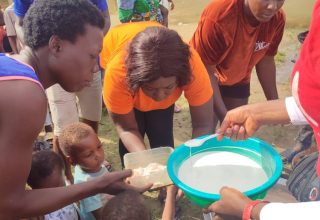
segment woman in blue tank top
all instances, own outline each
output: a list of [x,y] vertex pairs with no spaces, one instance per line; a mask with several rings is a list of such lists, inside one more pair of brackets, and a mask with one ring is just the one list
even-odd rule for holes
[[58,82],[66,91],[73,92],[77,91],[88,85],[92,79],[93,73],[98,71],[97,59],[102,45],[104,21],[99,10],[86,0],[35,0],[24,18],[24,38],[26,46],[19,54],[14,56],[0,55],[0,185],[0,219],[13,219],[41,215],[51,212],[80,199],[99,193],[105,192],[112,194],[132,187],[124,183],[122,179],[130,175],[130,171],[117,172],[105,175],[87,183],[65,187],[26,191],[25,186],[30,169],[32,149],[32,144],[41,130],[44,122],[47,106],[47,102],[44,89]]

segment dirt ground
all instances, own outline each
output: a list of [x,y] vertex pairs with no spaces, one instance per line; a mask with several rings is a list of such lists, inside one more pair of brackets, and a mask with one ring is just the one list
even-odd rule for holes
[[[276,58],[277,62],[277,78],[278,88],[280,99],[290,95],[290,75],[293,65],[291,60],[296,59],[299,49],[299,44],[296,37],[298,33],[304,30],[303,28],[286,28],[283,39],[279,49],[279,53]],[[271,144],[280,152],[291,147],[294,143],[294,138],[299,128],[289,125],[263,126],[255,135]],[[118,154],[118,149],[117,145],[118,141],[117,135],[111,122],[109,117],[104,113],[100,128],[100,137],[104,142],[106,157],[113,165],[116,169],[120,169],[120,164]],[[174,115],[174,129],[175,147],[188,140],[191,136],[191,124],[188,105],[184,97],[182,97],[178,100],[178,104],[182,107],[182,111]],[[201,209],[193,204],[187,198],[183,198],[178,202],[182,209],[182,214],[181,219],[189,220],[196,219],[203,219]],[[197,26],[197,22],[185,24],[179,22],[170,24],[169,27],[175,30],[188,42]],[[271,201],[295,201],[286,191],[284,185],[276,185],[268,194],[267,199]],[[253,73],[252,77],[250,103],[253,103],[266,100],[255,73]],[[157,192],[152,193],[146,193],[146,197],[153,214],[153,219],[161,219],[162,207],[157,199]],[[111,19],[113,25],[119,23],[115,14],[111,14]]]

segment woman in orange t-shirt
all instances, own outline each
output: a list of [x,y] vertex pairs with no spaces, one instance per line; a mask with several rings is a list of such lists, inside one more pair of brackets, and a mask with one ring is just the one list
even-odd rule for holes
[[104,44],[101,56],[101,65],[106,70],[103,93],[105,103],[114,122],[120,138],[119,151],[122,161],[124,153],[145,150],[144,135],[147,134],[151,147],[169,146],[174,147],[173,134],[173,122],[174,102],[184,93],[189,103],[193,129],[192,137],[213,133],[213,93],[207,72],[198,54],[186,44],[176,32],[153,22],[138,22],[119,25],[110,30],[104,39]]

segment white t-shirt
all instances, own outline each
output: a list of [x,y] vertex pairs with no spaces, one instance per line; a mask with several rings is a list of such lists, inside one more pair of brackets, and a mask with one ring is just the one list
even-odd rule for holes
[[299,125],[308,124],[308,123],[305,117],[300,109],[297,104],[294,98],[295,97],[287,97],[285,100],[286,109],[288,113],[290,120],[293,125]]
[[260,220],[315,220],[319,220],[320,218],[320,201],[315,201],[317,202],[284,203],[270,203],[263,207],[260,213]]
[[78,220],[78,215],[75,206],[72,204],[69,205],[51,213],[47,214],[44,216],[44,220]]

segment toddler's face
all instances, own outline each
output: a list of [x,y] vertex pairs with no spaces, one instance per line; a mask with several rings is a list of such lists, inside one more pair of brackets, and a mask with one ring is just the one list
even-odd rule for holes
[[101,166],[104,160],[104,152],[102,144],[95,133],[91,134],[85,138],[83,138],[77,146],[77,152],[75,158],[75,163],[79,165],[84,171],[89,172],[98,172],[101,168]]

